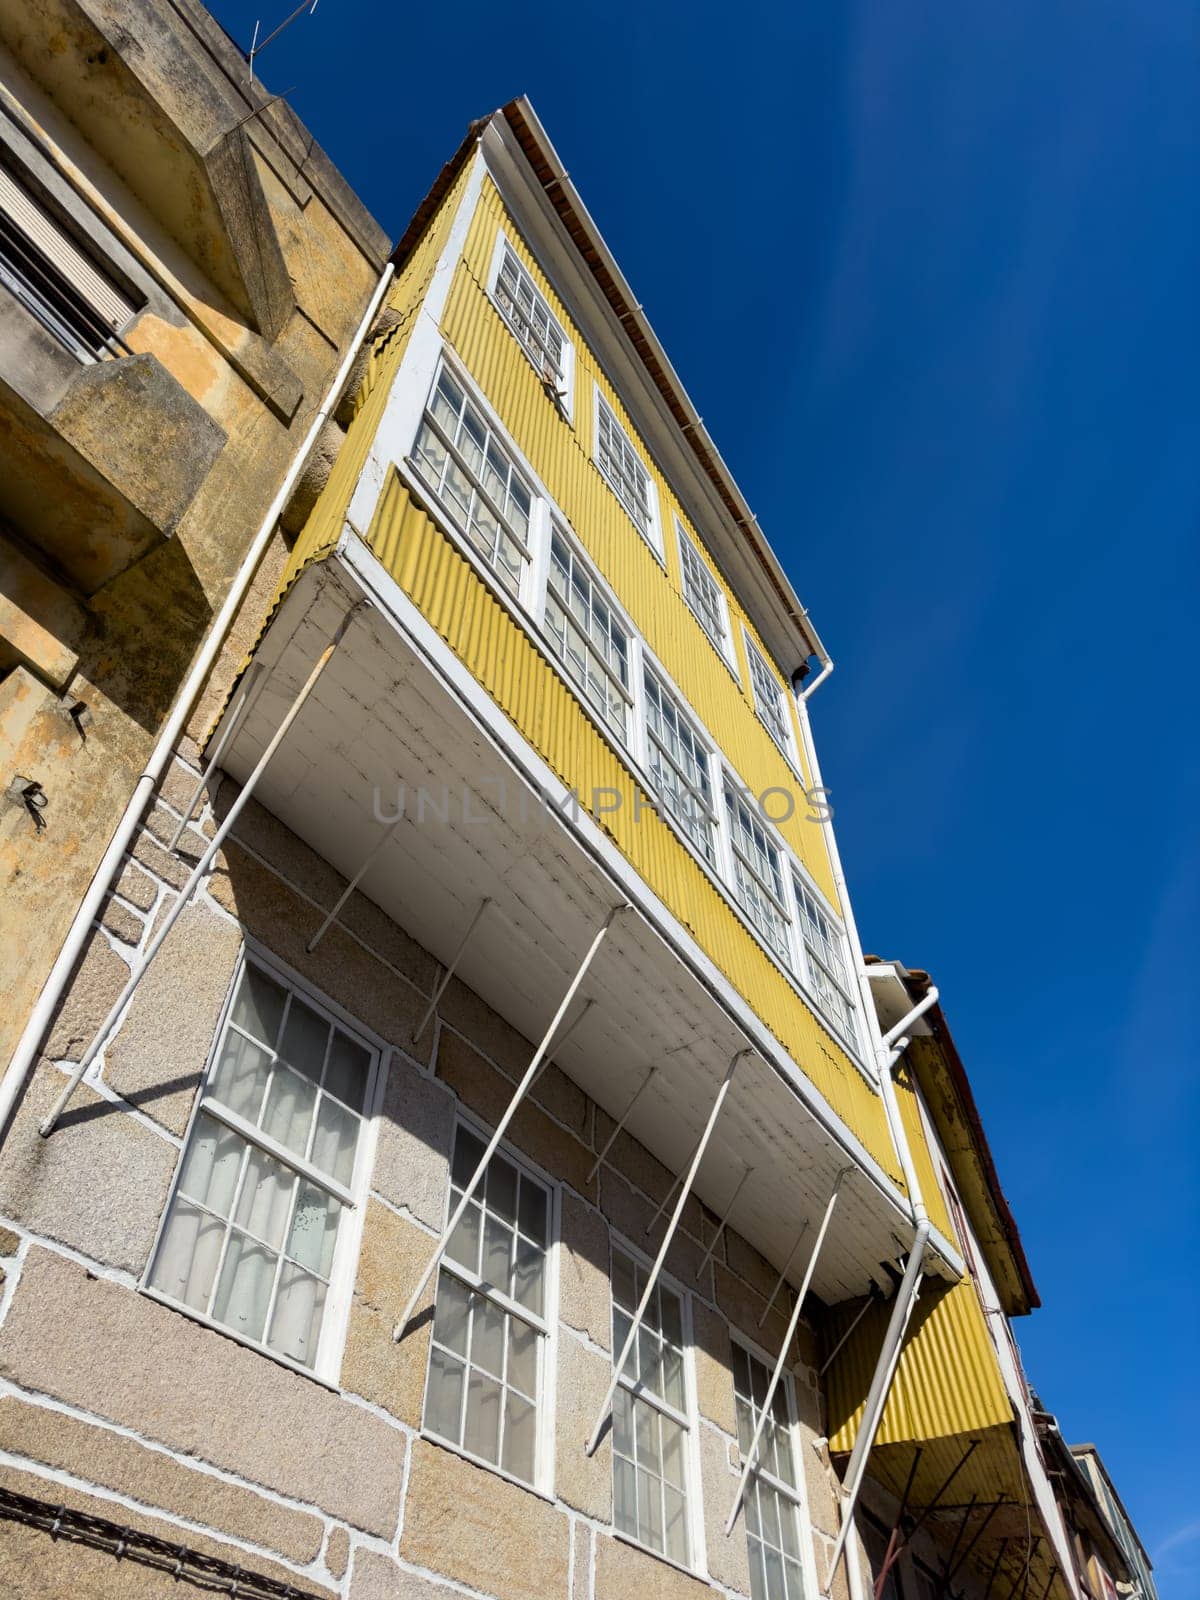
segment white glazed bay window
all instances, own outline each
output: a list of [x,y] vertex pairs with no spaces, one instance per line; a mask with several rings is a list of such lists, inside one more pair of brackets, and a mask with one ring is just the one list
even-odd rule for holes
[[[424,1430],[522,1482],[535,1485],[541,1470],[538,1436],[549,1332],[547,1269],[551,1214],[549,1188],[499,1151],[491,1157],[485,1177],[449,1241],[439,1272],[424,1413]],[[461,1122],[456,1129],[449,1206],[452,1213],[483,1154],[486,1144]]]
[[683,593],[686,602],[715,647],[726,661],[730,661],[731,654],[726,603],[722,591],[691,538],[677,521]]
[[632,704],[629,667],[630,635],[561,533],[556,528],[552,532],[544,616],[546,638],[579,693],[622,744],[627,744]]
[[436,495],[458,529],[513,596],[520,595],[523,576],[530,559],[530,522],[533,500],[532,491],[499,438],[449,370],[442,365],[414,443],[412,461],[419,475]]
[[603,397],[597,389],[596,394],[596,459],[603,475],[639,531],[657,552],[659,543],[654,519],[653,493],[649,472],[628,435]]
[[733,882],[736,898],[759,933],[781,962],[790,966],[789,929],[780,851],[772,841],[751,797],[739,791],[727,774],[725,781],[725,798],[732,856]]
[[794,764],[793,748],[784,701],[784,690],[769,665],[746,634],[745,642],[756,710],[759,717],[782,753]]
[[709,767],[710,754],[664,683],[648,666],[644,673],[649,767],[664,806],[711,867],[717,867],[716,821]]
[[569,383],[570,345],[557,319],[529,273],[506,240],[500,237],[493,289],[493,296],[516,338],[543,379],[553,385],[557,394],[565,396]]
[[249,1342],[307,1368],[317,1368],[322,1329],[340,1237],[354,1194],[355,1169],[377,1056],[342,1026],[255,964],[245,963],[203,1085],[147,1286]]
[[[804,1600],[800,1555],[801,1523],[797,1460],[786,1380],[778,1384],[759,1444],[756,1465],[747,1482],[744,1504],[753,1600]],[[733,1366],[739,1445],[744,1456],[749,1450],[762,1411],[771,1376],[765,1364],[734,1341]]]
[[845,1042],[857,1050],[858,1040],[852,991],[843,954],[845,948],[844,935],[820,905],[808,887],[798,879],[793,879],[808,982],[826,1018]]
[[[637,1342],[618,1380],[613,1406],[614,1522],[617,1530],[684,1566],[691,1564],[688,1513],[688,1463],[691,1423],[684,1371],[682,1302],[678,1294],[659,1281],[641,1324]],[[613,1253],[613,1359],[623,1346],[646,1283],[646,1269],[615,1246]]]

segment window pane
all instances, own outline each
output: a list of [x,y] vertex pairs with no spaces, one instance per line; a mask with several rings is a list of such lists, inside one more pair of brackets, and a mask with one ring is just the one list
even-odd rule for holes
[[272,1324],[268,1345],[279,1353],[306,1366],[312,1366],[315,1361],[326,1290],[325,1283],[285,1261],[282,1268],[279,1287],[272,1316]]
[[452,1181],[461,1191],[465,1189],[483,1157],[486,1144],[461,1124],[456,1129],[452,1173]]
[[503,1467],[518,1477],[530,1482],[533,1476],[536,1423],[535,1409],[529,1402],[510,1390],[505,1392],[505,1418]]
[[[475,1202],[470,1202],[447,1244],[446,1252],[450,1259],[474,1272],[479,1271],[479,1259],[481,1228],[481,1210]],[[451,1202],[452,1208],[457,1205],[460,1196],[452,1191]]]
[[278,1064],[273,1076],[261,1125],[264,1131],[288,1149],[302,1156],[306,1150],[317,1090],[308,1079]]
[[250,1150],[235,1219],[239,1226],[275,1250],[281,1246],[296,1182],[294,1173],[273,1158],[256,1149]]
[[223,1041],[218,1056],[211,1089],[212,1094],[231,1110],[253,1123],[257,1123],[271,1066],[271,1058],[269,1052],[231,1029]]
[[536,1397],[538,1372],[537,1365],[539,1337],[529,1325],[514,1317],[509,1317],[509,1339],[507,1383],[531,1398]]
[[327,1279],[331,1271],[341,1205],[336,1199],[311,1184],[305,1183],[300,1187],[286,1251],[297,1262]]
[[277,1262],[276,1254],[236,1231],[231,1234],[213,1308],[213,1316],[250,1340],[261,1341]]
[[485,1281],[492,1284],[506,1294],[510,1293],[510,1281],[514,1239],[513,1232],[489,1213],[485,1216],[483,1261],[480,1270],[481,1275]]
[[177,1196],[160,1242],[151,1279],[152,1286],[174,1299],[200,1312],[206,1311],[226,1230],[224,1225]]
[[543,1311],[544,1289],[544,1256],[541,1248],[522,1239],[518,1241],[512,1294],[519,1304],[540,1315]]
[[519,1223],[522,1232],[536,1243],[544,1245],[548,1236],[548,1195],[544,1187],[522,1175],[520,1186],[520,1200]]
[[352,1179],[360,1120],[336,1101],[322,1094],[311,1155],[312,1163],[345,1185],[349,1185]]
[[636,1490],[635,1470],[632,1462],[614,1456],[614,1524],[617,1529],[633,1537],[637,1536]]
[[470,1360],[473,1367],[479,1367],[497,1379],[503,1377],[505,1330],[505,1314],[483,1296],[475,1294],[472,1298],[472,1330],[470,1350]]
[[686,1516],[686,1503],[684,1495],[678,1490],[664,1485],[665,1541],[666,1553],[674,1560],[686,1565],[688,1561]]
[[516,1200],[517,1188],[517,1171],[499,1155],[495,1155],[489,1163],[486,1186],[486,1202],[489,1212],[515,1225],[517,1212]]
[[433,1345],[431,1352],[425,1411],[426,1426],[432,1431],[456,1443],[461,1442],[461,1416],[465,1368],[462,1363]]
[[223,1217],[229,1215],[246,1146],[244,1140],[202,1112],[197,1118],[183,1163],[179,1187],[181,1191]]
[[325,1089],[356,1111],[362,1111],[371,1058],[369,1052],[350,1039],[340,1030],[335,1030],[328,1061]]
[[468,1352],[469,1318],[471,1297],[469,1289],[448,1272],[442,1272],[439,1278],[433,1335],[434,1339],[451,1351],[465,1358]]
[[465,1431],[463,1442],[466,1449],[483,1460],[494,1463],[499,1461],[499,1440],[502,1391],[499,1383],[472,1368],[469,1374]]
[[283,1012],[285,997],[285,990],[256,966],[248,964],[243,969],[232,1011],[232,1020],[268,1047],[274,1046]]
[[320,1081],[330,1030],[328,1023],[293,994],[289,1007],[278,1051],[286,1061],[315,1083]]

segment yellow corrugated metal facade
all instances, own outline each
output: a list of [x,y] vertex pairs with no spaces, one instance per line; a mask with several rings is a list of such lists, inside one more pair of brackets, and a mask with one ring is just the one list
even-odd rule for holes
[[[880,1445],[963,1435],[1012,1421],[1012,1409],[974,1284],[966,1280],[942,1289],[928,1284],[914,1311],[877,1437]],[[827,1394],[830,1446],[833,1451],[851,1450],[891,1309],[889,1304],[871,1308],[829,1368]]]
[[[505,210],[496,186],[486,178],[441,323],[444,333],[571,524],[572,530],[672,679],[692,705],[740,777],[758,794],[775,786],[795,791],[796,778],[754,711],[742,635],[744,624],[761,651],[762,642],[733,591],[722,580],[738,657],[740,684],[712,647],[684,601],[672,519],[677,516],[693,540],[707,553],[704,536],[692,525],[617,394]],[[575,346],[575,400],[572,424],[562,419],[548,399],[537,375],[485,291],[497,236],[502,227]],[[634,527],[593,461],[593,384],[597,385],[651,468],[659,502],[666,570]],[[801,805],[779,829],[832,904],[839,905],[822,828],[801,819],[809,807]]]
[[732,982],[882,1166],[899,1177],[881,1102],[851,1062],[828,1037],[670,828],[648,809],[635,823],[635,778],[582,710],[574,695],[453,544],[413,500],[398,477],[392,476],[367,537],[374,553],[568,788],[587,795],[594,788],[616,788],[628,802],[602,819],[606,830],[628,859]]

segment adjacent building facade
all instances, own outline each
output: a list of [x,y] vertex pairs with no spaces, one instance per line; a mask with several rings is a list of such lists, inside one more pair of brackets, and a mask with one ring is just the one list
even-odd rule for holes
[[0,879],[6,937],[0,950],[0,1057],[10,1059],[117,825],[273,500],[299,453],[380,279],[388,251],[386,237],[289,109],[251,80],[243,56],[198,4],[63,2],[0,8]]
[[[806,698],[830,661],[526,100],[475,124],[400,240],[377,329],[330,407],[349,423],[313,509],[273,542],[112,882],[30,1072],[6,1080],[16,1109],[0,1157],[0,1569],[14,1594],[177,1594],[181,1582],[247,1595],[598,1600],[853,1597],[930,1579],[938,1594],[1077,1600],[1080,1594],[1005,1320],[1037,1302],[979,1131],[954,1144],[916,1058],[946,1039],[927,980],[862,957],[813,745]],[[969,1509],[938,1494],[939,1472],[972,1444]],[[986,1490],[1003,1545],[978,1530]]]

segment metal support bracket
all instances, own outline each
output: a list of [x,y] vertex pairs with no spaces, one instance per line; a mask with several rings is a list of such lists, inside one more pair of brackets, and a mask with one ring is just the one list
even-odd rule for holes
[[435,989],[433,995],[412,1036],[412,1043],[418,1042],[433,1016],[440,1001],[454,974],[472,936],[486,910],[492,903],[490,897],[484,897],[463,936]]
[[838,1171],[809,1259],[804,1276],[760,1411],[757,1424],[748,1449],[738,1487],[725,1526],[725,1536],[729,1538],[742,1504],[748,1479],[756,1464],[759,1444],[792,1342],[796,1334],[801,1313],[844,1181],[854,1169],[847,1167]]
[[225,727],[207,761],[183,811],[182,817],[167,846],[169,852],[174,853],[185,830],[191,822],[196,805],[222,758],[226,749],[247,718],[251,702],[266,680],[261,661],[256,659],[248,667],[239,690],[237,705],[230,714]]
[[[435,1249],[411,1295],[400,1319],[393,1328],[393,1340],[398,1343],[402,1339],[420,1299],[439,1264],[464,1212],[478,1189],[492,1157],[503,1138],[519,1106],[538,1075],[555,1039],[556,1034],[616,916],[629,906],[623,902],[610,910],[590,944],[527,1068],[442,1233]],[[487,904],[485,900],[475,918],[476,922]],[[470,936],[469,928],[458,954]]]
[[366,606],[367,601],[358,601],[344,616],[331,641],[323,650],[223,821],[209,842],[148,946],[39,1129],[43,1137],[49,1136],[84,1076],[103,1048],[153,960],[191,899],[221,846],[251,798],[259,780],[296,720],[356,615]]
[[752,1166],[747,1165],[722,1216],[695,1274],[695,1280],[699,1281],[710,1261],[723,1235],[733,1210],[742,1191],[754,1170]]
[[604,1424],[609,1415],[617,1384],[636,1339],[649,1302],[655,1290],[669,1248],[680,1221],[697,1173],[731,1085],[736,1067],[743,1057],[752,1053],[751,1049],[742,1049],[731,1058],[702,1133],[693,1153],[672,1214],[621,1351],[614,1361],[612,1373],[592,1434],[586,1446],[586,1454],[591,1456],[597,1447]]

